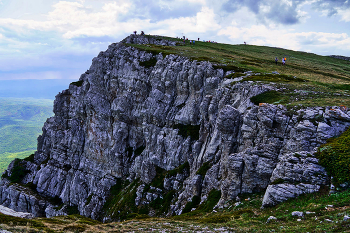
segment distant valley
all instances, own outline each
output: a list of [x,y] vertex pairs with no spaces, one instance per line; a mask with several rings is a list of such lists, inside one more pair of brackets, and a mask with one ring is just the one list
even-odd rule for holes
[[42,127],[47,118],[53,116],[52,107],[53,109],[53,100],[45,99],[21,98],[0,98],[0,128],[1,132],[0,137],[0,172],[2,173],[7,167],[10,162],[16,158],[25,158],[36,151],[37,138],[42,132]]

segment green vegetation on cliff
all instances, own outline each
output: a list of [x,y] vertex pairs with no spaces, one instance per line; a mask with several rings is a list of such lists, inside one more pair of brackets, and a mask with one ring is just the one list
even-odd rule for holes
[[321,146],[316,154],[319,159],[320,165],[324,166],[329,174],[333,177],[333,183],[337,186],[346,182],[350,185],[350,129],[349,129],[336,138],[327,139],[327,143]]

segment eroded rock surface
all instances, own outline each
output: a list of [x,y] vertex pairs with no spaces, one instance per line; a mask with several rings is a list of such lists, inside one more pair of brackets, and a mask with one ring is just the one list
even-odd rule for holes
[[[327,175],[314,156],[315,149],[329,138],[341,134],[350,124],[350,115],[346,108],[309,108],[291,112],[281,105],[262,104],[256,107],[250,100],[252,96],[277,88],[271,84],[229,81],[224,77],[228,74],[221,69],[215,69],[211,63],[194,61],[175,55],[155,55],[129,46],[123,43],[155,44],[175,46],[174,42],[139,36],[130,36],[121,43],[114,44],[94,58],[90,69],[67,89],[58,94],[54,103],[54,117],[48,119],[44,125],[42,134],[38,139],[38,148],[32,161],[21,161],[27,172],[19,184],[14,184],[9,181],[14,164],[10,165],[2,179],[0,189],[1,204],[17,211],[31,212],[36,216],[50,216],[66,214],[68,207],[76,207],[80,214],[88,217],[110,219],[103,208],[112,188],[119,180],[139,182],[135,191],[135,205],[146,205],[159,198],[164,198],[167,191],[176,190],[167,214],[181,214],[187,202],[198,195],[203,203],[212,189],[221,190],[221,198],[216,207],[222,207],[239,194],[266,191],[263,205],[272,205],[303,193],[318,191],[321,186],[328,183]],[[160,187],[148,186],[162,171],[173,171],[185,163],[189,167],[165,177]],[[57,198],[62,201],[61,205],[53,203],[50,199]],[[30,189],[24,186],[31,183]],[[144,65],[146,61],[154,61]],[[245,75],[255,75],[250,72]]]

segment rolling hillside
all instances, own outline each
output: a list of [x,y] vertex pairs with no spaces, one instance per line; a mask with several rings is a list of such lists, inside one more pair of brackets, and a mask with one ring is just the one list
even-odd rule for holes
[[2,173],[13,159],[26,157],[36,150],[37,138],[41,133],[41,129],[47,118],[53,115],[52,110],[53,101],[44,99],[30,99],[0,98],[0,128],[1,132],[0,137],[0,172]]
[[[128,44],[130,46],[157,54],[160,52],[165,56],[168,54],[177,54],[198,61],[209,61],[216,65],[213,67],[225,69],[223,71],[235,71],[235,74],[226,76],[229,79],[242,76],[242,72],[251,71],[255,74],[260,73],[246,78],[240,81],[259,81],[267,83],[274,82],[280,90],[260,100],[263,102],[281,104],[292,107],[297,105],[308,106],[326,106],[343,105],[350,106],[350,61],[298,51],[289,50],[281,48],[249,45],[234,45],[196,41],[194,45],[188,41],[184,44],[182,40],[168,37],[159,37],[157,38],[177,41],[177,46],[165,46],[150,44]],[[282,56],[287,58],[286,65],[282,66]],[[149,66],[153,65],[152,60],[142,65]],[[275,57],[278,57],[278,65],[275,64]],[[274,75],[277,71],[280,75]]]

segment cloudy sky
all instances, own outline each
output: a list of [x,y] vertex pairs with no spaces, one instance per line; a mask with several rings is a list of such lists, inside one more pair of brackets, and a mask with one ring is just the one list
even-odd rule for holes
[[0,80],[19,79],[66,79],[70,81],[79,79],[81,73],[85,72],[91,64],[91,60],[102,50],[106,50],[110,43],[117,42],[129,35],[135,30],[150,34],[165,35],[175,37],[185,35],[190,39],[198,39],[213,40],[224,43],[239,44],[245,41],[250,44],[272,46],[315,53],[321,55],[339,55],[350,56],[350,0],[168,0],[29,0],[0,0]]

